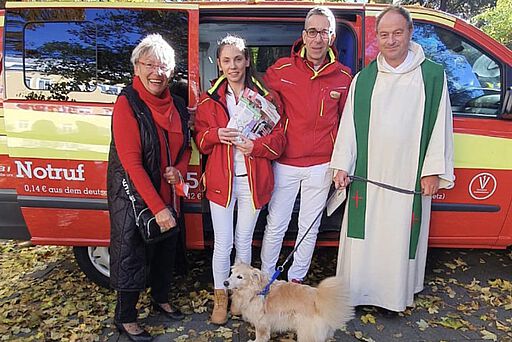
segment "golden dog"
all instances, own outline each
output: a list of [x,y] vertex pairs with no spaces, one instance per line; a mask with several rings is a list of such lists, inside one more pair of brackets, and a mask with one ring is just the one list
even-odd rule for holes
[[265,296],[259,294],[268,283],[269,279],[263,272],[246,264],[237,263],[232,267],[231,276],[223,283],[227,288],[232,290],[232,298],[233,306],[241,312],[243,319],[255,326],[256,336],[255,342],[262,342],[269,341],[272,332],[296,331],[298,342],[323,342],[333,336],[335,330],[343,327],[354,315],[354,309],[348,303],[348,298],[340,278],[331,277],[324,280],[315,288],[305,285],[282,281],[276,281],[271,285],[269,293]]

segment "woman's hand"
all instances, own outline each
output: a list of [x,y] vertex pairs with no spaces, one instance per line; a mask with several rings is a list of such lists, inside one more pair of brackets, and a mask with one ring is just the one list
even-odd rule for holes
[[219,128],[218,131],[218,135],[220,142],[226,144],[230,144],[234,143],[240,134],[237,129],[231,128]]
[[155,218],[157,223],[160,227],[162,232],[164,232],[172,228],[176,227],[177,224],[175,219],[168,208],[164,208],[155,215]]
[[163,175],[167,182],[168,183],[173,185],[181,182],[182,177],[180,172],[177,168],[170,166],[168,167],[166,167],[164,174],[165,175]]
[[254,143],[252,140],[240,135],[240,139],[232,143],[237,147],[237,149],[241,152],[246,156],[250,156],[252,152],[254,147]]

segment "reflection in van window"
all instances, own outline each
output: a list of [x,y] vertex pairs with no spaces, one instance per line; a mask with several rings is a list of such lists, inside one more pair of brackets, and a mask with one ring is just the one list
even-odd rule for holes
[[44,23],[38,22],[26,24],[24,32],[24,66],[25,78],[42,77],[36,85],[26,84],[27,88],[48,90],[55,92],[61,92],[63,97],[71,91],[91,91],[95,89],[96,61],[96,28],[92,22],[52,22]]
[[130,62],[131,52],[141,39],[151,33],[160,33],[176,51],[176,64],[175,75],[179,75],[183,80],[188,80],[188,13],[184,10],[82,8],[70,9],[48,8],[50,9],[10,10],[5,16],[5,55],[4,62],[6,74],[9,79],[9,86],[6,90],[8,98],[50,100],[83,101],[113,103],[122,88],[131,82],[134,68]]
[[[200,47],[200,74],[202,78],[202,89],[209,89],[211,81],[219,77],[216,62],[216,56],[217,42],[223,38],[227,32],[241,36],[245,39],[250,50],[254,65],[258,76],[262,76],[268,67],[281,57],[290,56],[292,45],[301,35],[304,25],[304,21],[298,22],[277,23],[259,22],[244,22],[244,24],[223,22],[201,23],[199,32]],[[350,68],[354,72],[356,68],[356,39],[352,30],[342,23],[337,22],[336,46],[339,61]]]
[[489,116],[496,117],[500,108],[501,74],[499,66],[484,52],[478,49],[453,32],[433,25],[416,22],[413,35],[413,39],[423,47],[426,57],[444,66],[446,74],[451,103],[454,114]]

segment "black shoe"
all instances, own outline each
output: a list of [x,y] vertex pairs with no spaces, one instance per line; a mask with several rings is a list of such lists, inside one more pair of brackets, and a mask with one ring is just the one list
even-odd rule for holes
[[124,333],[131,341],[136,342],[148,342],[153,341],[153,338],[151,334],[145,330],[144,330],[139,334],[132,334],[127,331],[122,323],[114,322],[114,323],[116,327],[120,333]]
[[170,304],[172,311],[167,311],[159,304],[153,301],[152,300],[153,309],[158,312],[162,313],[162,314],[171,319],[177,321],[184,319],[184,314],[177,308]]

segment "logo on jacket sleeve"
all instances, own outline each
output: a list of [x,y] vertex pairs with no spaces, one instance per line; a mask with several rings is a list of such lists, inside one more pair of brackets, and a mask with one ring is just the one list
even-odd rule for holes
[[339,99],[341,97],[341,93],[337,91],[333,91],[335,90],[331,91],[330,92],[330,97],[333,99]]

